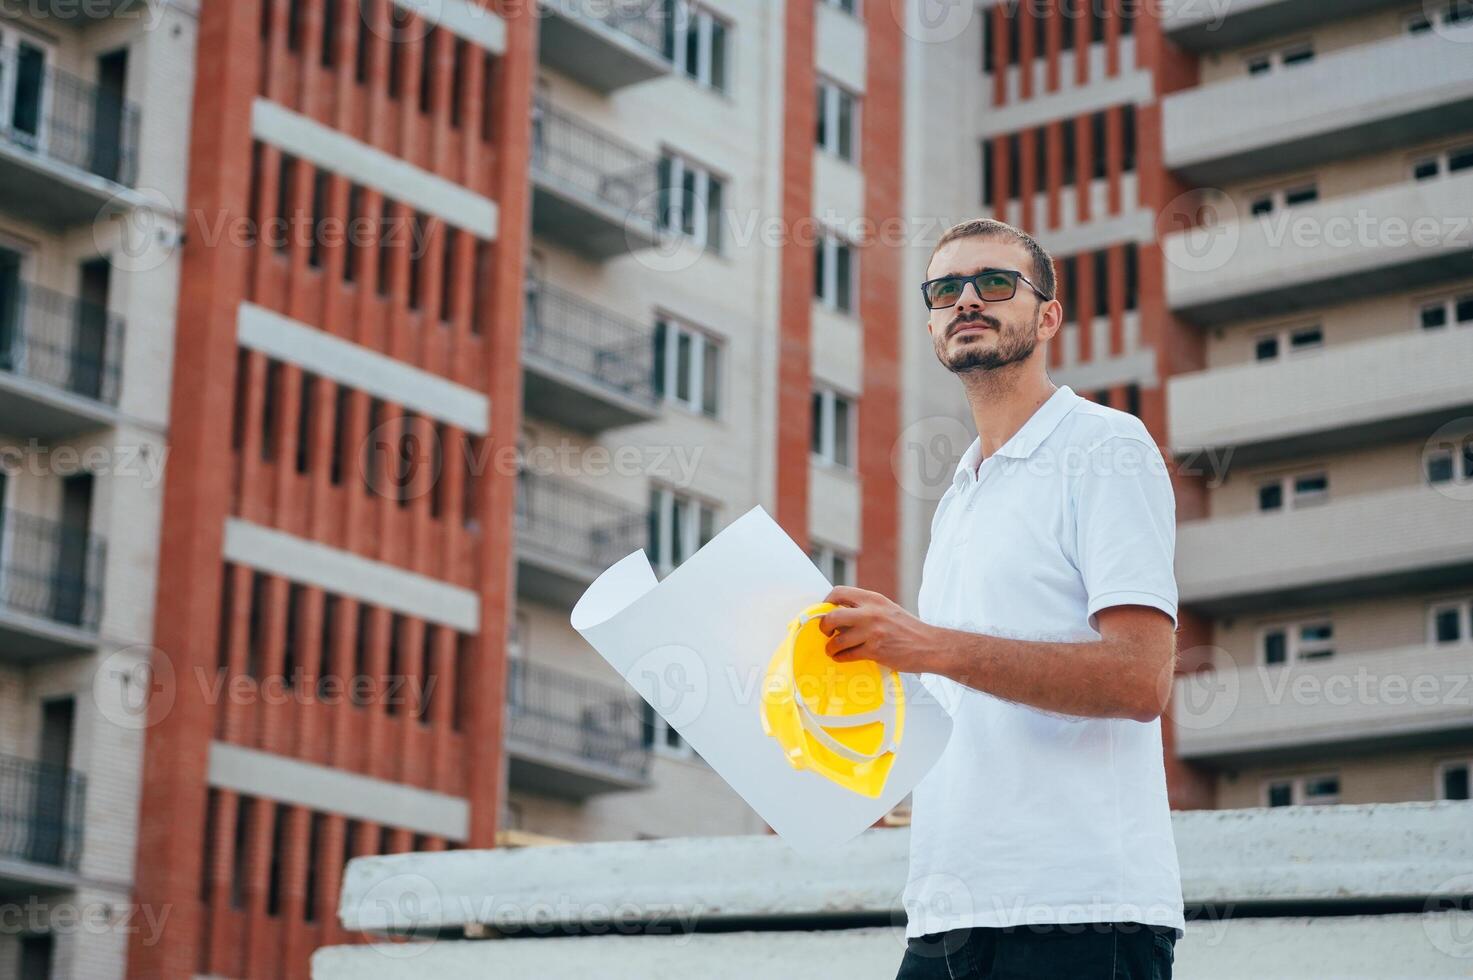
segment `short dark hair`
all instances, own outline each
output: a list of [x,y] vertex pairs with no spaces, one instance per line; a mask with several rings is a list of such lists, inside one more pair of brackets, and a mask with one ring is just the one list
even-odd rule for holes
[[928,268],[936,253],[945,245],[956,240],[975,237],[995,239],[1012,240],[1023,246],[1030,254],[1033,266],[1030,278],[1049,301],[1056,297],[1057,281],[1054,261],[1049,252],[1027,233],[1007,223],[991,218],[978,218],[956,224],[942,234],[928,260]]

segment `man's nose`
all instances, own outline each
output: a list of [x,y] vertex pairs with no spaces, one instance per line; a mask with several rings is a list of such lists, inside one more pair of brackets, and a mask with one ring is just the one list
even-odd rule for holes
[[956,305],[960,309],[972,310],[983,308],[984,302],[974,284],[968,281],[964,286]]

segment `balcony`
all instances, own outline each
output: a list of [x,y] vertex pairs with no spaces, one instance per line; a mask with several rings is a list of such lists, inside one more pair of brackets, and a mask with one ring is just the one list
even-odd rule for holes
[[534,793],[579,800],[601,793],[647,787],[652,750],[645,744],[639,696],[630,689],[516,658],[509,662],[508,688],[507,745],[511,785]]
[[1272,363],[1250,363],[1172,377],[1168,383],[1168,410],[1171,447],[1179,455],[1232,449],[1232,465],[1239,466],[1410,438],[1422,438],[1446,422],[1469,413],[1473,400],[1467,365],[1473,364],[1473,329],[1433,331],[1409,330],[1371,340],[1313,351]]
[[668,75],[673,67],[664,54],[665,30],[663,11],[658,4],[590,4],[583,0],[542,0],[543,17],[540,23],[540,63],[606,95],[621,88]]
[[116,16],[136,16],[142,18],[147,16],[147,0],[88,0],[80,3],[76,0],[37,0],[39,7],[51,17],[64,21],[76,23],[97,23]]
[[1473,521],[1468,520],[1468,503],[1424,486],[1354,496],[1275,514],[1254,513],[1182,523],[1178,530],[1176,570],[1181,603],[1212,616],[1251,611],[1268,612],[1276,609],[1392,593],[1452,587],[1473,581]]
[[1311,62],[1261,76],[1249,76],[1179,92],[1163,100],[1164,160],[1185,181],[1204,186],[1220,186],[1266,173],[1306,169],[1331,161],[1390,150],[1473,129],[1473,57],[1469,57],[1469,46],[1432,31],[1421,35],[1406,35],[1329,54]]
[[101,584],[105,557],[105,542],[97,536],[60,523],[13,511],[5,511],[0,518],[0,661],[27,665],[53,655],[84,652],[97,646],[102,603]]
[[520,594],[532,599],[571,607],[598,575],[619,559],[646,546],[646,514],[618,500],[582,488],[566,480],[524,472],[519,476],[516,516],[518,564],[517,585]]
[[0,755],[0,898],[76,886],[82,844],[82,823],[85,799],[85,777],[61,767]]
[[139,139],[139,114],[136,107],[115,90],[98,86],[52,68],[14,48],[0,56],[0,90],[20,89],[0,112],[0,209],[18,218],[51,227],[93,222],[102,211],[117,207],[136,182]]
[[1173,234],[1164,239],[1167,305],[1180,317],[1206,327],[1237,319],[1283,315],[1376,295],[1402,292],[1466,275],[1473,262],[1473,229],[1466,220],[1467,202],[1473,198],[1473,172],[1426,181],[1410,181],[1342,197]]
[[33,285],[0,282],[0,421],[9,434],[51,441],[114,423],[120,388],[120,369],[124,332],[123,321],[102,308]]
[[531,176],[533,196],[533,232],[593,260],[604,260],[655,246],[662,238],[656,222],[658,201],[658,165],[654,159],[543,101],[534,108],[532,128]]
[[1473,646],[1465,644],[1451,647],[1424,646],[1316,660],[1275,667],[1224,668],[1233,675],[1179,678],[1175,698],[1191,707],[1176,723],[1176,746],[1179,757],[1213,765],[1286,764],[1361,753],[1373,749],[1410,749],[1452,743],[1465,744],[1473,728],[1473,708],[1460,686],[1473,669]]
[[1163,33],[1177,45],[1195,52],[1219,51],[1293,33],[1329,20],[1340,21],[1377,10],[1406,5],[1398,0],[1340,0],[1332,5],[1320,0],[1228,0],[1224,3],[1205,3],[1200,0],[1166,0],[1161,15]]
[[545,283],[528,283],[523,339],[524,405],[526,413],[590,434],[658,418],[659,408],[653,388],[653,353],[651,332],[644,325],[615,316],[575,295]]

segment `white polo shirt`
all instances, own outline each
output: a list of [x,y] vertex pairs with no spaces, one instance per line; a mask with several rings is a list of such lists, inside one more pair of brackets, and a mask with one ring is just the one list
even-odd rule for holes
[[[929,673],[922,680],[952,713],[955,728],[944,754],[913,793],[909,882],[905,894],[908,937],[968,926],[1135,921],[1184,929],[1182,897],[1166,789],[1160,721],[1085,718],[1051,713],[997,698]],[[1088,402],[1062,386],[1002,448],[980,463],[980,439],[969,448],[935,514],[919,598],[921,619],[948,628],[1022,639],[1080,642],[1098,640],[1094,617],[1100,609],[1125,604],[1156,607],[1176,619],[1177,592],[1173,572],[1175,501],[1164,461],[1144,425],[1133,416]]]

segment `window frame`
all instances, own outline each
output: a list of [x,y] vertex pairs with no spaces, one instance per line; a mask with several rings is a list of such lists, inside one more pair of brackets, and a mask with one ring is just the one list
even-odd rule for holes
[[[1264,623],[1257,628],[1255,642],[1255,658],[1257,666],[1264,668],[1286,667],[1302,663],[1334,659],[1337,655],[1333,616],[1325,615]],[[1266,639],[1272,633],[1283,633],[1285,645],[1285,661],[1281,664],[1267,662]],[[1304,640],[1303,633],[1307,628],[1328,626],[1331,634],[1327,640],[1310,642]],[[1330,651],[1326,654],[1316,656],[1316,651],[1323,644]]]
[[[1429,602],[1426,613],[1426,641],[1429,646],[1443,648],[1467,645],[1473,641],[1473,597],[1456,597]],[[1451,641],[1441,641],[1436,638],[1436,623],[1438,614],[1450,610],[1456,612],[1458,616],[1459,638]]]
[[[1343,796],[1343,787],[1340,773],[1336,771],[1323,771],[1303,775],[1267,777],[1260,782],[1260,806],[1273,808],[1269,801],[1270,793],[1273,787],[1287,784],[1290,788],[1290,806],[1332,805],[1338,803]],[[1336,784],[1336,791],[1333,797],[1310,799],[1306,791],[1308,784],[1322,780],[1334,780]]]
[[[811,540],[808,552],[809,557],[833,586],[853,586],[855,582],[855,573],[857,562],[857,554],[846,549],[816,540]],[[838,560],[846,563],[844,576],[835,576],[835,564]]]
[[[815,398],[819,403],[819,416],[817,423],[820,447],[814,450],[810,437],[810,458],[816,464],[833,469],[849,471],[854,471],[857,445],[857,397],[831,386],[819,385],[814,388],[810,402],[811,409]],[[845,431],[839,434],[837,427],[837,405],[842,400],[847,407]],[[841,441],[844,449],[844,461],[840,461],[838,451]],[[812,431],[814,419],[810,419],[810,435]]]
[[[1316,321],[1277,327],[1255,333],[1251,338],[1254,356],[1253,364],[1273,364],[1321,352],[1325,349],[1324,327],[1321,322]],[[1296,348],[1293,343],[1294,336],[1316,330],[1321,334],[1318,343]],[[1262,358],[1257,356],[1257,350],[1260,343],[1271,338],[1276,343],[1276,352],[1272,357]]]
[[[672,48],[666,52],[675,74],[705,89],[722,94],[732,91],[730,69],[732,65],[731,53],[732,23],[704,5],[690,0],[670,0],[665,15],[671,19],[667,40]],[[716,23],[722,26],[722,77],[719,85],[713,79],[713,66],[717,59],[714,40]],[[689,38],[692,27],[696,30],[697,63],[693,72],[688,64]]]
[[[858,167],[861,153],[862,99],[860,95],[828,76],[820,75],[816,83],[818,102],[818,122],[824,127],[821,134],[816,133],[818,150],[833,158]],[[847,154],[842,145],[841,136],[842,130],[840,122],[844,99],[850,102],[850,144]]]
[[[662,230],[682,237],[717,255],[724,254],[725,226],[723,215],[729,181],[727,177],[676,149],[666,146],[661,150],[659,168],[662,178],[659,191],[661,198],[657,224]],[[690,230],[686,229],[685,178],[687,173],[693,175],[692,195],[698,206],[690,216]],[[722,206],[715,214],[715,228],[711,226],[712,186],[718,187],[718,199]]]
[[[1277,485],[1280,489],[1282,503],[1280,507],[1267,510],[1263,509],[1260,502],[1255,512],[1261,514],[1283,513],[1307,507],[1319,506],[1330,501],[1331,497],[1329,471],[1321,468],[1304,470],[1258,480],[1254,486],[1260,491],[1266,487]],[[1323,477],[1326,485],[1324,492],[1310,495],[1300,494],[1296,486],[1299,481],[1315,477]]]
[[[657,522],[656,540],[650,543],[651,564],[661,577],[672,572],[687,560],[718,532],[719,506],[708,499],[663,485],[655,484],[650,487],[650,509],[646,517]],[[697,542],[695,547],[682,557],[673,555],[675,510],[677,503],[686,505],[686,526],[681,529],[684,540]],[[703,514],[711,514],[711,535],[703,541],[701,530]],[[654,513],[657,498],[659,514]]]
[[[37,152],[44,153],[48,145],[50,112],[54,96],[53,73],[56,69],[58,47],[53,42],[26,31],[0,24],[0,129],[7,133],[7,138]],[[19,50],[22,44],[35,49],[41,53],[42,84],[37,112],[37,125],[34,136],[14,129],[15,100],[19,81]]]
[[1440,801],[1449,801],[1453,799],[1446,795],[1446,775],[1449,769],[1460,768],[1465,769],[1471,787],[1473,784],[1473,757],[1439,760],[1434,767],[1434,784],[1435,800]]
[[[664,361],[653,366],[658,375],[654,380],[655,390],[663,403],[675,405],[690,413],[707,419],[718,420],[722,417],[722,396],[726,387],[722,375],[725,362],[725,341],[711,332],[661,309],[656,314],[651,340],[653,344],[663,326],[665,340],[662,351],[656,348],[656,358],[662,357]],[[681,399],[678,394],[680,347],[680,336],[690,336],[689,347],[691,362],[688,366],[690,381],[690,399]],[[705,411],[706,391],[705,350],[715,349],[716,362],[713,379],[715,394],[711,411]]]
[[[818,252],[817,259],[821,263],[815,271],[815,299],[827,310],[845,316],[856,316],[857,310],[859,271],[859,258],[858,249],[853,243],[833,229],[825,228],[815,247]],[[847,295],[840,297],[839,284],[839,254],[846,248],[848,252],[849,280]],[[822,277],[817,273],[822,269]]]

